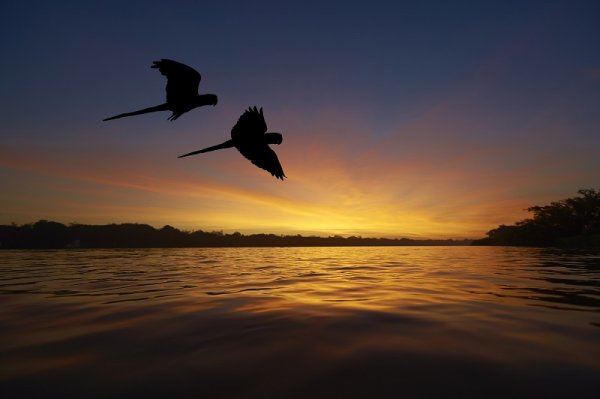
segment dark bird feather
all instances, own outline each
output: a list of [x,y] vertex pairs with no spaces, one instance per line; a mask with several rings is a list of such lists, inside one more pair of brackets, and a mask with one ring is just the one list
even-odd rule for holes
[[277,178],[283,180],[285,176],[283,169],[276,154],[269,146],[269,144],[281,144],[283,139],[280,133],[273,132],[267,133],[267,128],[262,109],[258,110],[255,106],[245,111],[239,118],[237,122],[231,131],[231,140],[228,140],[218,145],[195,151],[179,156],[179,158],[226,148],[235,147],[246,158],[258,167],[267,171]]
[[210,105],[216,105],[218,101],[217,95],[211,94],[205,94],[199,95],[198,92],[201,76],[196,70],[184,64],[168,59],[162,59],[154,62],[151,68],[158,69],[160,73],[167,78],[166,93],[166,103],[156,106],[117,115],[104,119],[106,121],[131,116],[160,111],[171,111],[172,115],[167,119],[174,121],[184,113],[201,106]]

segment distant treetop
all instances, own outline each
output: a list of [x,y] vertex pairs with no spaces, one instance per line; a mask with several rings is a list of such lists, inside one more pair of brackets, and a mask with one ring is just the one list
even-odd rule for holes
[[486,238],[474,241],[472,245],[506,245],[529,246],[600,246],[600,190],[592,189],[579,189],[578,196],[554,202],[544,206],[532,206],[526,209],[533,214],[532,218],[524,219],[511,226],[502,225],[488,232]]

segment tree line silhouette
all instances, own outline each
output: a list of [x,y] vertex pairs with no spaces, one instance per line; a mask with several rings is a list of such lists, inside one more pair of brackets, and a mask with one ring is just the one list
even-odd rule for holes
[[207,232],[201,230],[191,231],[183,231],[168,225],[158,229],[146,224],[131,223],[98,225],[90,225],[75,223],[67,225],[57,222],[44,220],[22,225],[0,225],[0,249],[47,249],[70,248],[144,248],[193,247],[276,247],[327,246],[434,246],[467,245],[543,246],[600,247],[600,190],[592,189],[580,189],[577,196],[550,203],[549,205],[528,207],[528,211],[533,213],[533,217],[522,220],[513,225],[502,225],[489,231],[486,238],[475,240],[448,240],[393,238],[373,238],[332,236],[326,237],[294,235],[257,234],[244,235],[238,232],[227,234],[219,231]]
[[223,232],[183,231],[168,225],[158,229],[146,224],[131,223],[99,225],[89,225],[73,223],[68,225],[53,221],[41,220],[36,222],[22,225],[0,225],[0,249],[49,249],[72,248],[158,248],[181,247],[276,247],[327,246],[404,246],[469,245],[472,240],[435,240],[429,239],[419,240],[404,238],[396,239],[331,236],[327,237],[292,235],[258,234],[245,235],[238,232],[227,234]]
[[533,213],[533,217],[519,221],[514,225],[502,225],[488,232],[486,238],[473,241],[473,245],[503,245],[526,246],[562,246],[583,247],[600,246],[600,190],[592,189],[579,189],[578,196],[554,202],[544,206],[533,206],[526,209]]

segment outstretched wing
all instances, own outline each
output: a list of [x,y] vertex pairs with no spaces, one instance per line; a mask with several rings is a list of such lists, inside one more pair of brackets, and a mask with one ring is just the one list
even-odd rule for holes
[[252,162],[255,165],[267,171],[277,178],[282,180],[286,177],[276,154],[267,144],[259,143],[246,143],[243,145],[237,145],[236,147],[242,155]]
[[238,121],[231,131],[231,136],[235,141],[244,142],[248,141],[251,142],[255,141],[258,137],[262,136],[267,130],[267,126],[264,117],[262,109],[257,110],[256,106],[247,110],[239,117]]
[[162,59],[159,61],[154,61],[151,67],[159,70],[161,74],[167,77],[166,94],[167,92],[167,102],[176,102],[185,101],[198,95],[198,87],[202,76],[194,69],[184,64],[168,59]]
[[284,172],[275,152],[271,149],[265,141],[265,135],[267,128],[263,113],[262,108],[251,107],[241,115],[236,124],[231,131],[232,139],[240,153],[255,165],[269,172],[277,178],[283,180],[285,176]]

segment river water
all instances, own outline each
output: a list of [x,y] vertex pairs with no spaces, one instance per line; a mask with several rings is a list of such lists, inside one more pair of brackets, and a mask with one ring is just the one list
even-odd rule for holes
[[595,397],[600,391],[600,251],[488,247],[328,247],[320,248],[225,248],[11,251],[0,251],[0,398],[294,398],[509,397]]

